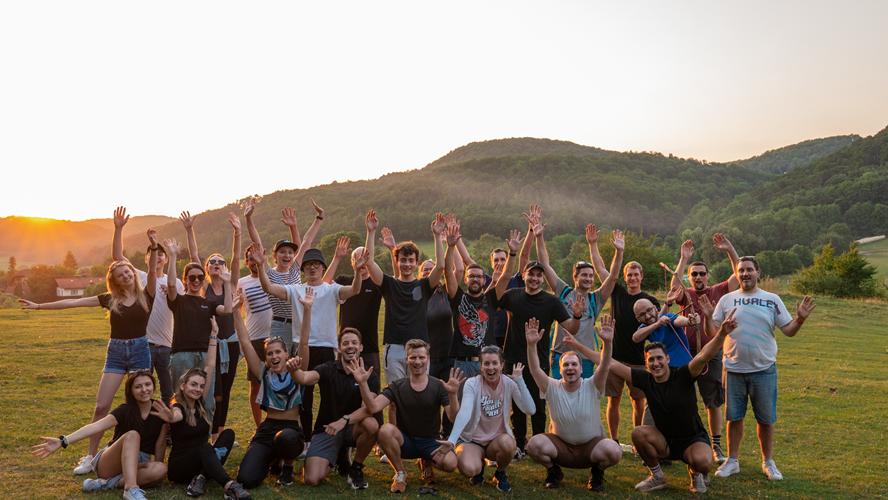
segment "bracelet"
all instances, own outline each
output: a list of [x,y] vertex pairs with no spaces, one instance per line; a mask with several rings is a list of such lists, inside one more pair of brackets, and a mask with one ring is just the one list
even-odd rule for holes
[[515,257],[517,254],[517,252],[509,252],[509,257]]
[[578,320],[580,320],[582,317],[582,315],[578,316],[573,316],[573,319]]
[[61,445],[63,449],[68,447],[69,444],[67,439],[66,436],[62,435],[59,438],[61,442]]
[[321,220],[322,222],[323,218],[323,217],[319,215],[317,215],[316,218],[317,220]]
[[212,341],[212,339],[218,339],[218,336],[216,335],[212,335],[209,337]]
[[800,317],[795,318],[797,319],[796,320],[797,324],[801,326],[802,325],[804,324],[805,319]]

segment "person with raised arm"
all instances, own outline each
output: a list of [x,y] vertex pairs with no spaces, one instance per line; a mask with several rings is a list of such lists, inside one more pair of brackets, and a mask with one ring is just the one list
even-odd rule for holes
[[87,478],[81,487],[84,492],[124,488],[124,500],[145,500],[143,488],[155,485],[165,477],[167,469],[163,462],[166,447],[167,423],[151,413],[155,388],[155,382],[150,370],[140,370],[129,374],[125,386],[125,402],[113,410],[110,414],[67,435],[63,435],[58,438],[41,437],[42,443],[32,447],[31,453],[40,458],[46,458],[61,448],[66,448],[72,443],[114,428],[114,436],[108,446],[97,453],[92,463],[97,479]]
[[[304,471],[304,481],[307,486],[318,486],[334,465],[339,465],[339,475],[348,475],[348,483],[354,490],[362,490],[369,487],[363,476],[364,462],[377,441],[379,425],[363,405],[359,386],[352,372],[352,361],[359,359],[363,345],[360,332],[353,328],[342,329],[339,335],[339,359],[326,362],[309,371],[297,370],[293,377],[296,383],[304,385],[319,385],[321,401],[312,437],[313,444],[306,456]],[[379,376],[371,372],[368,382],[371,392],[378,393],[380,388]],[[349,463],[348,455],[350,448],[355,448],[354,462]],[[361,271],[355,269],[356,275]]]
[[776,356],[778,348],[774,329],[778,327],[785,336],[794,337],[817,305],[809,295],[796,304],[796,315],[794,319],[778,295],[762,290],[758,286],[760,270],[755,257],[740,257],[735,273],[741,289],[726,294],[719,300],[711,317],[704,317],[704,324],[709,335],[729,317],[728,312],[736,309],[736,317],[740,325],[725,344],[723,360],[725,371],[726,407],[725,418],[728,423],[728,458],[714,474],[719,477],[727,477],[739,472],[739,454],[748,402],[752,403],[763,462],[761,468],[769,480],[782,480],[783,476],[773,460],[774,432],[777,416],[777,373]]
[[[212,418],[204,403],[212,398],[211,382],[216,362],[218,325],[212,316],[209,321],[211,329],[205,360],[206,370],[195,367],[190,368],[178,379],[177,388],[170,408],[162,402],[154,401],[152,413],[170,424],[172,447],[168,461],[168,479],[175,484],[187,484],[186,493],[190,498],[205,495],[207,476],[224,488],[224,497],[228,500],[247,500],[253,498],[244,489],[242,485],[231,479],[224,467],[236,439],[233,429],[225,429],[211,445],[207,440],[210,436]],[[170,245],[166,245],[169,250],[176,246],[173,239]]]
[[[634,342],[632,336],[640,325],[633,309],[635,302],[641,299],[647,299],[659,309],[660,305],[657,299],[641,290],[641,285],[644,277],[642,265],[635,261],[624,264],[623,275],[626,286],[616,283],[611,294],[611,312],[616,322],[613,346],[613,360],[624,365],[640,369],[644,369],[644,357],[643,346]],[[607,407],[607,422],[610,437],[618,442],[618,434],[620,419],[620,412],[619,408],[622,397],[624,385],[628,386],[633,412],[633,425],[637,426],[642,424],[645,405],[643,392],[632,386],[631,380],[620,378],[615,371],[609,371],[606,385]],[[600,280],[604,282],[610,275],[600,255],[597,244],[601,233],[593,223],[586,226],[586,238],[589,245],[591,259]]]
[[[206,278],[206,273],[199,262],[191,262],[183,269],[183,280],[186,290],[184,294],[179,294],[175,287],[177,270],[176,263],[180,245],[175,239],[166,239],[163,243],[170,260],[167,276],[167,304],[173,314],[174,322],[174,331],[171,352],[170,373],[173,380],[178,381],[185,372],[192,368],[205,369],[206,353],[211,334],[211,326],[217,316],[231,315],[232,311],[231,275],[227,269],[222,270],[219,275],[223,290],[222,297],[214,300],[202,296],[203,283]],[[212,376],[208,381],[210,394],[205,404],[206,410],[212,420],[215,409],[215,399],[212,391],[216,376]]]
[[[245,325],[248,332],[248,340],[261,362],[265,363],[265,343],[269,335],[273,314],[267,294],[263,291],[259,278],[259,263],[250,257],[252,244],[247,246],[244,253],[244,262],[250,274],[239,279],[235,293],[243,296],[246,309]],[[249,399],[252,416],[257,429],[262,421],[262,410],[256,401],[260,388],[260,380],[253,375],[252,371],[248,369],[245,374],[250,386]],[[239,339],[242,345],[245,340]],[[241,347],[242,353],[245,348]]]
[[[559,278],[550,264],[543,236],[545,225],[541,221],[541,215],[538,210],[529,221],[534,227],[539,259],[544,268],[546,281],[549,287],[562,302],[565,308],[570,309],[570,299],[575,301],[578,296],[583,296],[586,304],[580,319],[580,326],[573,338],[590,348],[598,351],[598,342],[594,328],[598,317],[611,295],[622,261],[625,242],[621,231],[615,231],[611,240],[615,250],[609,276],[603,281],[602,286],[593,292],[592,287],[596,278],[593,263],[583,261],[575,263],[573,270],[574,287],[572,288]],[[552,343],[550,365],[552,369],[552,377],[556,380],[561,380],[560,365],[560,356],[570,350],[564,343],[566,333],[560,326],[556,326]],[[590,378],[594,372],[594,364],[579,353],[582,366],[582,378]]]
[[[585,305],[585,297],[579,296],[576,300],[568,299],[570,313],[556,296],[542,291],[541,287],[544,280],[544,268],[539,261],[531,261],[525,267],[523,274],[524,288],[506,290],[507,283],[501,279],[497,281],[496,290],[500,308],[508,312],[508,327],[504,350],[505,363],[504,373],[511,374],[514,367],[518,362],[527,366],[527,345],[523,325],[532,318],[536,318],[546,333],[537,347],[541,365],[545,373],[549,374],[549,350],[550,340],[548,331],[552,323],[556,321],[569,332],[577,332]],[[523,377],[533,398],[536,411],[531,419],[533,436],[545,431],[546,412],[544,399],[540,398],[540,391],[530,373],[524,372]],[[511,421],[515,435],[517,447],[515,458],[521,460],[526,453],[527,416],[513,404]],[[504,273],[508,277],[513,271],[519,243],[520,234],[516,231],[512,231],[510,240],[507,240],[509,252]]]
[[[277,241],[273,249],[274,268],[267,261],[262,263],[272,284],[281,285],[301,284],[300,268],[305,251],[309,249],[323,219],[324,210],[311,199],[310,200],[317,214],[315,219],[305,234],[305,238],[300,241],[294,209],[287,207],[281,211],[282,216],[281,220],[289,229],[291,239],[282,239]],[[292,333],[293,327],[293,318],[290,304],[284,299],[272,296],[267,296],[273,312],[269,335],[282,337],[288,349],[292,351],[293,341]],[[261,244],[261,240],[253,219],[254,208],[257,202],[256,198],[251,198],[246,205],[244,211],[248,232],[251,242]]]
[[[477,486],[484,483],[485,459],[496,463],[494,482],[499,491],[512,491],[506,472],[516,449],[515,439],[510,428],[507,416],[507,410],[514,400],[525,414],[534,415],[536,408],[522,376],[524,366],[520,364],[515,365],[512,375],[502,375],[503,359],[502,349],[495,345],[488,345],[480,349],[481,365],[479,375],[471,377],[465,383],[458,413],[451,432],[447,441],[438,441],[441,445],[432,455],[445,455],[455,448],[460,473],[470,479],[471,484]],[[469,284],[480,287],[483,276]]]
[[[312,322],[311,313],[316,296],[311,288],[306,288],[299,298],[303,311],[297,355],[291,356],[281,337],[271,336],[266,340],[263,348],[265,354],[263,363],[250,341],[246,325],[239,314],[235,315],[236,330],[244,351],[244,357],[249,370],[260,383],[260,389],[254,401],[266,412],[266,417],[256,430],[238,469],[237,480],[249,489],[259,486],[271,472],[279,475],[278,484],[290,485],[294,482],[293,461],[304,451],[304,432],[299,423],[300,409],[302,402],[302,388],[294,379],[294,373],[307,367],[309,355],[308,341]],[[265,262],[265,252],[258,243],[251,245],[250,259],[259,264]],[[237,302],[243,301],[243,294],[238,293]]]
[[392,493],[402,493],[406,490],[407,478],[402,459],[419,459],[432,460],[434,467],[447,472],[455,471],[458,461],[454,454],[446,453],[432,454],[438,449],[441,425],[441,408],[445,411],[451,420],[455,420],[460,407],[457,393],[462,382],[466,380],[457,369],[452,369],[447,382],[428,375],[429,343],[419,339],[411,339],[406,344],[407,365],[410,369],[410,376],[390,381],[381,394],[374,394],[368,383],[373,370],[365,370],[360,359],[351,361],[352,376],[359,384],[364,405],[373,414],[393,404],[398,415],[396,419],[397,425],[387,423],[379,430],[378,443],[386,455],[395,472],[391,489]]
[[[22,299],[18,301],[23,304],[22,310],[57,310],[84,307],[102,307],[106,309],[111,326],[111,330],[103,372],[100,380],[92,422],[97,422],[105,417],[110,410],[116,393],[127,373],[143,370],[150,370],[150,353],[146,331],[156,292],[156,261],[158,248],[155,231],[149,228],[147,235],[150,243],[147,282],[143,288],[133,265],[127,259],[117,260],[110,265],[106,277],[108,292],[92,297],[69,299],[43,304],[39,304]],[[74,470],[74,474],[85,474],[93,470],[93,462],[104,433],[98,432],[90,436],[88,452],[78,463]]]
[[409,376],[405,344],[412,339],[428,340],[427,312],[429,299],[433,290],[439,283],[444,271],[444,255],[441,237],[445,226],[443,214],[437,214],[431,225],[435,244],[436,265],[427,278],[417,278],[414,274],[420,253],[418,247],[410,241],[403,242],[395,247],[394,254],[397,261],[398,278],[384,274],[373,258],[375,247],[375,233],[379,224],[374,211],[370,210],[366,216],[365,223],[367,229],[366,252],[370,256],[367,266],[371,279],[379,288],[385,299],[385,317],[383,341],[385,345],[383,363],[387,381],[392,381]]
[[[558,380],[551,378],[541,367],[537,345],[545,335],[536,318],[531,318],[525,325],[529,370],[539,389],[541,397],[549,403],[551,421],[548,433],[535,435],[528,443],[527,452],[534,461],[547,468],[545,487],[549,489],[558,488],[564,476],[561,467],[576,468],[590,468],[588,490],[596,492],[603,491],[604,471],[620,462],[622,458],[622,450],[617,442],[608,438],[600,419],[600,401],[603,396],[608,369],[612,366],[610,337],[601,334],[602,346],[600,356],[567,332],[564,345],[576,350],[564,353],[560,358],[562,378]],[[582,351],[585,357],[594,361],[599,367],[591,378],[582,378],[582,365],[577,351]],[[602,319],[602,325],[612,324],[606,314]]]
[[[173,330],[173,316],[166,303],[167,280],[164,271],[167,261],[167,256],[162,246],[157,245],[156,254],[156,261],[154,265],[156,286],[155,293],[155,300],[152,307],[146,331],[150,356],[150,369],[154,371],[158,384],[162,400],[168,404],[173,394],[173,385],[169,370]],[[123,229],[129,218],[124,207],[119,207],[115,210],[113,219],[114,227],[114,233],[112,247],[112,258],[116,261],[124,260],[122,240]],[[148,284],[148,273],[136,269],[143,288]],[[185,290],[181,280],[176,280],[177,293],[184,294]],[[146,264],[150,264],[151,254],[151,247],[146,250],[145,260]]]

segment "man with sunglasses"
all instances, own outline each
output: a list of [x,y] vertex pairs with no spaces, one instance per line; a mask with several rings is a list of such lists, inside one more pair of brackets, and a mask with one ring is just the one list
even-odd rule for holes
[[[682,289],[681,277],[694,253],[691,239],[682,243],[680,260],[672,279],[673,290],[667,297],[667,307],[673,303],[681,307],[681,315],[688,316],[693,312],[700,313],[700,297],[706,296],[710,303],[715,304],[726,294],[739,288],[739,282],[733,273],[727,281],[708,287],[709,272],[708,267],[703,261],[692,262],[688,267],[688,280],[693,287],[686,289],[691,300],[692,307],[689,307],[687,297]],[[725,393],[722,381],[722,359],[724,353],[720,350],[708,363],[707,368],[697,379],[697,386],[707,412],[714,458],[720,466],[727,459],[721,447],[721,437],[723,425],[722,407],[725,401]],[[685,327],[685,333],[689,343],[691,357],[696,356],[713,338],[702,332],[702,324]],[[736,269],[739,257],[731,242],[719,232],[713,236],[714,248],[726,253],[731,261],[732,269]]]
[[703,302],[704,324],[709,335],[714,337],[716,329],[729,317],[728,313],[734,309],[740,326],[725,343],[724,352],[726,407],[728,458],[717,470],[716,476],[727,477],[739,472],[739,453],[748,401],[752,403],[763,460],[762,469],[769,480],[782,480],[783,476],[773,461],[774,427],[777,420],[777,376],[776,355],[778,350],[775,333],[775,327],[788,337],[794,337],[816,306],[808,295],[796,307],[796,318],[793,318],[778,295],[762,290],[757,286],[760,270],[755,257],[741,257],[735,271],[741,289],[723,295],[712,313]]

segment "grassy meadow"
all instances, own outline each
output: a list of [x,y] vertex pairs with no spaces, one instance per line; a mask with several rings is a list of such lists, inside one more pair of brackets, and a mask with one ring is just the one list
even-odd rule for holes
[[[888,339],[885,334],[888,303],[819,298],[816,311],[795,339],[779,335],[779,396],[775,459],[787,480],[770,484],[761,472],[754,422],[750,411],[741,452],[741,474],[727,479],[713,477],[709,497],[765,499],[888,498],[885,474],[888,403],[883,396],[888,392]],[[51,312],[0,311],[0,335],[3,339],[0,362],[0,494],[4,498],[120,498],[122,492],[83,493],[79,487],[86,476],[73,476],[72,467],[88,448],[86,439],[42,461],[31,456],[28,448],[38,442],[38,436],[68,434],[90,421],[110,328],[102,310],[95,309]],[[543,490],[544,469],[527,459],[508,468],[513,493],[499,493],[490,482],[475,489],[461,475],[438,473],[440,496],[447,498],[549,497],[586,498],[587,470],[568,470],[561,489],[554,493]],[[365,471],[371,489],[356,493],[334,472],[319,488],[307,489],[299,483],[283,488],[270,479],[251,492],[256,499],[287,498],[319,498],[342,494],[352,497],[388,497],[393,470],[370,455]],[[247,402],[248,385],[243,376],[245,365],[241,362],[232,396],[233,401],[228,426],[234,429],[242,446],[235,448],[226,466],[233,477],[254,427]],[[634,485],[649,474],[641,461],[626,453],[622,463],[606,472],[605,498],[645,498],[649,495],[635,492]],[[671,488],[650,495],[659,498],[693,498],[685,466],[678,463],[664,469]],[[146,492],[151,499],[186,499],[184,486],[165,483]],[[408,495],[419,496],[419,473],[415,463],[408,463]],[[620,440],[629,443],[630,407],[624,397]],[[222,490],[214,484],[208,487],[207,498],[221,498]],[[784,295],[785,303],[791,307],[799,297]],[[122,388],[115,403],[123,400]],[[488,482],[493,470],[487,469]]]

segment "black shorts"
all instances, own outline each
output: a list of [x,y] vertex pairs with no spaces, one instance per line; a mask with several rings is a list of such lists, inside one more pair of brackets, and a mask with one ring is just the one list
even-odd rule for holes
[[307,458],[316,457],[326,458],[331,467],[335,466],[340,449],[344,447],[355,447],[356,445],[353,436],[354,424],[348,424],[344,429],[335,435],[330,435],[325,432],[314,433],[307,454]]
[[[700,395],[706,409],[721,408],[725,403],[725,389],[722,380],[723,365],[722,361],[723,355],[723,350],[719,350],[717,354],[708,362],[704,371],[697,379],[697,384]],[[696,356],[697,352],[693,352],[691,356]]]
[[669,452],[669,459],[674,460],[679,460],[684,461],[683,455],[689,447],[698,442],[704,443],[711,447],[711,443],[708,435],[704,433],[688,439],[673,440],[667,439],[666,440]]

